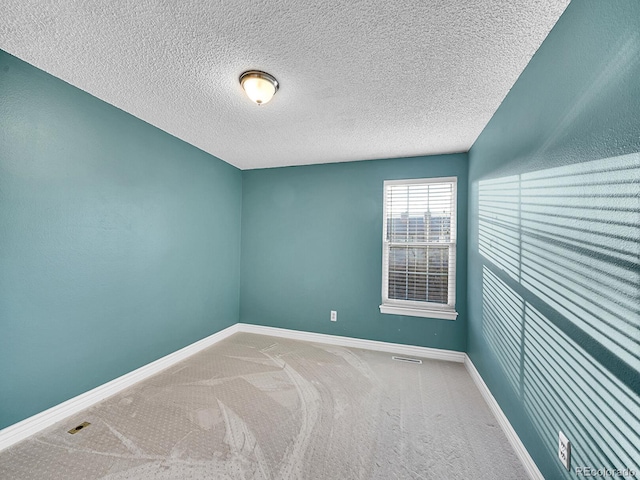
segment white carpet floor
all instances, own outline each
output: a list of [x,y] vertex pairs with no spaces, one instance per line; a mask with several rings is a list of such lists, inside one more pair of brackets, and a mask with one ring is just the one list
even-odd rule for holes
[[[526,473],[462,364],[431,360],[416,364],[394,361],[391,354],[243,333],[232,336],[149,379],[0,453],[0,479],[195,479],[385,479],[526,479]],[[92,424],[73,435],[66,431],[85,421]]]

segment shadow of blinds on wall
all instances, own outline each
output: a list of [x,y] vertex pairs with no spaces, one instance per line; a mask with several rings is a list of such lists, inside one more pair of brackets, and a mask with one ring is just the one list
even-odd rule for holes
[[612,469],[640,469],[640,393],[636,379],[640,368],[640,154],[632,154],[517,175],[480,181],[478,191],[479,219],[479,250],[484,260],[482,280],[482,307],[483,333],[495,356],[551,455],[555,455],[559,428],[577,446],[572,464]]

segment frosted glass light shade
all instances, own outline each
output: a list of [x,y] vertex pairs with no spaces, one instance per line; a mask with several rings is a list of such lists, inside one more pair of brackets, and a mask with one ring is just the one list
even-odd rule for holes
[[259,71],[246,71],[240,77],[240,83],[248,97],[253,101],[259,105],[265,104],[270,101],[278,90],[278,82],[274,77],[267,73]]

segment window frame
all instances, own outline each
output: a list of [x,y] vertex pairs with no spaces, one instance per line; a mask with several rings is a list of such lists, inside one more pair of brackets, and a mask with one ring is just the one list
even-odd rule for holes
[[[382,272],[382,302],[379,307],[381,313],[451,320],[455,320],[458,314],[455,308],[456,297],[457,245],[457,176],[450,177],[418,178],[413,179],[385,180],[383,186]],[[448,298],[447,304],[407,300],[389,299],[388,295],[389,279],[389,254],[392,244],[387,238],[387,229],[388,187],[396,185],[414,185],[431,184],[446,183],[452,185],[451,224],[452,226],[451,241],[447,243],[439,242],[403,242],[403,245],[429,246],[431,244],[440,246],[449,245],[448,276]]]

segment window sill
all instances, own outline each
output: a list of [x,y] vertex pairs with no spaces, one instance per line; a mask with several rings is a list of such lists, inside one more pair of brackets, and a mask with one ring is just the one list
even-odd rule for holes
[[439,319],[452,320],[456,320],[458,313],[452,309],[431,309],[419,308],[384,304],[379,307],[382,314],[390,314]]

